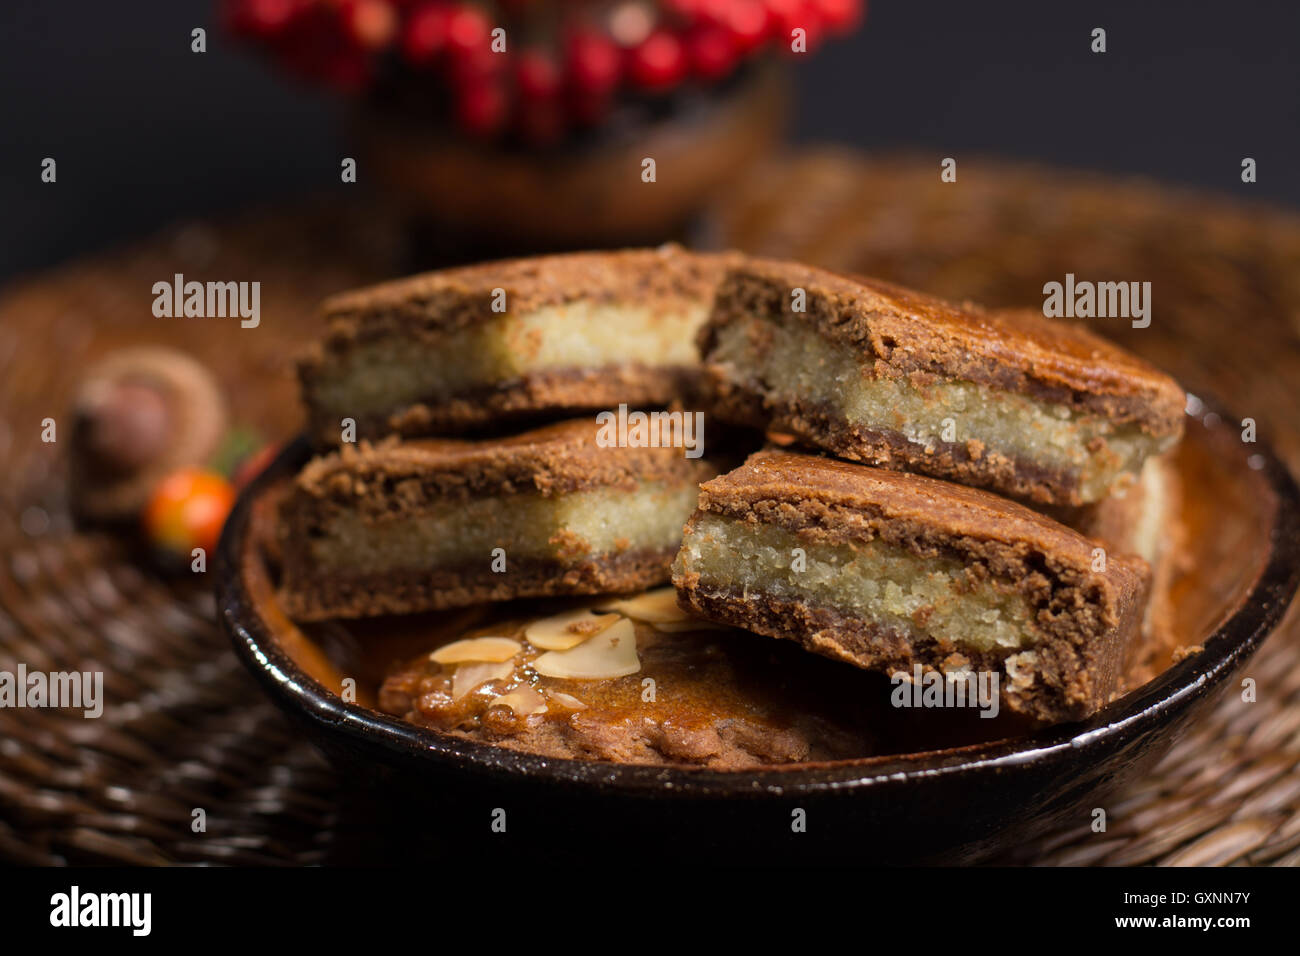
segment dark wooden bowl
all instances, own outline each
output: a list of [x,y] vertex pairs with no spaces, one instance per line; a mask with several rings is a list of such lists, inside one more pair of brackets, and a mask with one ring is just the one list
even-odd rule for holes
[[[251,511],[262,493],[300,468],[310,454],[302,441],[290,446],[242,496],[225,528],[216,571],[219,617],[240,656],[270,696],[350,778],[366,785],[374,815],[411,845],[412,859],[462,852],[494,853],[504,847],[537,851],[537,862],[617,851],[633,866],[639,858],[758,862],[828,859],[887,864],[927,860],[968,861],[1062,825],[1087,826],[1109,792],[1149,768],[1218,693],[1233,689],[1232,677],[1279,623],[1300,582],[1300,494],[1291,476],[1266,446],[1241,443],[1230,416],[1195,402],[1180,459],[1194,567],[1177,592],[1181,620],[1192,622],[1183,642],[1204,647],[1086,721],[1010,740],[847,761],[729,772],[544,758],[444,735],[343,700],[309,675],[300,645],[282,640],[290,626],[277,607],[249,532]],[[493,832],[498,810],[505,812],[506,831]],[[791,823],[802,810],[807,831],[795,832]]]
[[[547,150],[529,150],[476,143],[409,114],[369,107],[353,117],[351,135],[360,160],[391,204],[407,216],[442,257],[473,259],[563,250],[648,245],[684,238],[697,218],[722,189],[733,183],[773,150],[783,128],[787,110],[786,73],[775,64],[762,64],[746,70],[718,89],[690,97],[682,108],[659,114],[631,113],[574,143]],[[657,178],[651,185],[641,181],[643,159],[654,158]]]

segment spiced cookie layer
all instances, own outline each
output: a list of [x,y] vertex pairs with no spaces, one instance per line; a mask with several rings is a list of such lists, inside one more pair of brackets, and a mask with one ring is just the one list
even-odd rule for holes
[[961,307],[875,280],[845,277],[793,263],[750,260],[732,265],[721,283],[710,319],[700,333],[706,387],[716,415],[730,421],[782,431],[845,458],[937,476],[1044,504],[1079,505],[1095,501],[1132,480],[1146,458],[1175,444],[1182,432],[1184,394],[1175,382],[1146,363],[1078,327],[1052,322],[1032,312],[985,313],[974,307]]
[[936,670],[955,680],[978,670],[998,673],[1002,703],[1012,711],[1046,723],[1079,719],[1103,706],[1118,690],[1128,649],[1141,626],[1149,573],[1141,559],[1110,555],[1100,570],[1096,543],[1033,511],[982,491],[921,477],[809,455],[764,450],[739,469],[705,484],[672,571],[681,605],[711,620],[802,643],[806,649],[864,668],[888,673]]
[[350,446],[311,461],[297,478],[281,510],[282,598],[291,615],[303,620],[412,612],[529,596],[624,592],[664,582],[684,524],[695,505],[699,482],[715,474],[710,465],[685,458],[682,449],[670,447],[601,447],[595,420],[577,420],[502,439],[480,441],[422,440]]
[[655,249],[545,256],[478,265],[425,274],[334,297],[321,307],[329,331],[298,365],[311,434],[323,445],[339,444],[345,418],[355,422],[357,437],[440,435],[626,404],[646,407],[666,404],[692,392],[699,369],[693,339],[705,318],[726,257],[689,253],[673,245]]

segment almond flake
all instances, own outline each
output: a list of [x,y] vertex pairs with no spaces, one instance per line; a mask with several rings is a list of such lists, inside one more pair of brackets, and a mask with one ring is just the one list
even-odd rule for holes
[[619,614],[595,615],[585,608],[532,622],[525,630],[525,638],[537,648],[546,651],[563,651],[575,647],[608,628],[619,620]]
[[505,637],[487,636],[456,641],[439,648],[429,655],[431,661],[441,664],[459,664],[469,662],[488,662],[497,663],[509,660],[522,650],[522,646],[519,642]]
[[668,623],[689,620],[688,615],[678,607],[676,600],[676,591],[671,587],[664,587],[639,594],[630,598],[611,601],[597,606],[598,610],[618,612],[633,619],[647,623]]
[[467,663],[457,666],[453,676],[452,694],[454,699],[460,699],[484,683],[495,680],[506,679],[512,675],[514,668],[510,661],[504,662],[479,662]]
[[621,619],[615,624],[580,645],[565,651],[550,651],[536,658],[532,664],[537,673],[547,677],[587,680],[611,679],[636,673],[641,667],[636,648],[635,628],[631,620]]
[[547,703],[545,698],[536,690],[530,687],[520,687],[509,693],[497,697],[491,702],[492,706],[501,705],[509,707],[517,716],[524,717],[547,711]]

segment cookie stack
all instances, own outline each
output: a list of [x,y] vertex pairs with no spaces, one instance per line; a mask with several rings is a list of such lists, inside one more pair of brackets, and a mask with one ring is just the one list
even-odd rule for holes
[[673,571],[683,604],[714,620],[797,641],[810,650],[874,671],[941,674],[949,681],[993,673],[1007,707],[1040,722],[1072,721],[1092,713],[1150,668],[1164,619],[1149,615],[1154,565],[1163,591],[1171,574],[1172,470],[1158,459],[1181,438],[1185,396],[1173,379],[1094,335],[1029,312],[985,313],[867,279],[847,278],[791,263],[748,261],[727,271],[700,339],[708,402],[719,419],[779,433],[816,452],[770,450],[754,455],[742,468],[705,484]]
[[[1157,611],[1171,573],[1176,481],[1164,458],[1181,436],[1184,394],[1170,378],[1092,334],[1027,313],[994,313],[800,265],[664,249],[535,258],[429,274],[338,297],[324,306],[329,331],[300,367],[311,432],[323,451],[298,477],[281,513],[282,602],[299,621],[413,612],[529,597],[639,592],[672,579],[681,608],[710,622],[795,641],[810,651],[867,670],[960,682],[993,673],[1006,708],[1040,723],[1082,718],[1147,674],[1165,621]],[[597,413],[669,407],[636,436],[624,428],[612,442]],[[683,448],[681,422],[697,408],[708,414],[706,455]],[[718,454],[752,438],[755,451],[739,468]]]
[[327,334],[299,364],[310,435],[324,452],[303,470],[282,510],[283,602],[298,620],[408,613],[520,598],[633,592],[665,582],[686,520],[695,508],[699,483],[717,472],[703,457],[670,441],[685,412],[661,417],[633,441],[615,441],[594,412],[623,404],[635,411],[665,405],[687,393],[698,366],[693,343],[722,274],[725,257],[693,255],[671,246],[651,250],[542,257],[442,271],[347,294],[324,303]]

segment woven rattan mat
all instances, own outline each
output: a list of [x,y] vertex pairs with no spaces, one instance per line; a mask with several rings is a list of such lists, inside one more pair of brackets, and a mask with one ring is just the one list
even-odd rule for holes
[[[323,202],[216,222],[188,223],[141,244],[13,284],[0,303],[0,669],[104,669],[107,706],[98,721],[62,710],[0,709],[0,859],[32,863],[169,862],[302,863],[383,861],[386,852],[346,786],[259,693],[214,625],[212,599],[204,587],[156,576],[113,537],[75,533],[67,516],[59,445],[40,442],[41,419],[63,417],[80,370],[95,356],[125,343],[160,342],[178,345],[205,360],[224,380],[237,418],[276,438],[292,433],[299,421],[288,361],[313,327],[312,305],[329,292],[415,267],[397,223],[359,207]],[[733,189],[703,228],[701,241],[873,274],[940,294],[998,305],[1041,303],[1043,283],[1073,273],[1080,278],[1152,281],[1154,309],[1151,328],[1138,331],[1113,320],[1103,329],[1177,374],[1189,389],[1211,391],[1251,418],[1296,469],[1300,462],[1300,218],[1277,211],[1170,191],[1152,184],[989,163],[963,162],[957,183],[940,183],[938,161],[815,151],[774,162]],[[1017,849],[1001,862],[1291,864],[1300,862],[1300,639],[1294,615],[1249,666],[1258,683],[1258,703],[1227,695],[1141,784],[1109,802],[1109,833],[1065,832]],[[151,286],[177,272],[204,279],[260,279],[262,325],[242,330],[234,319],[154,319]],[[206,833],[190,831],[194,807],[207,811]]]

